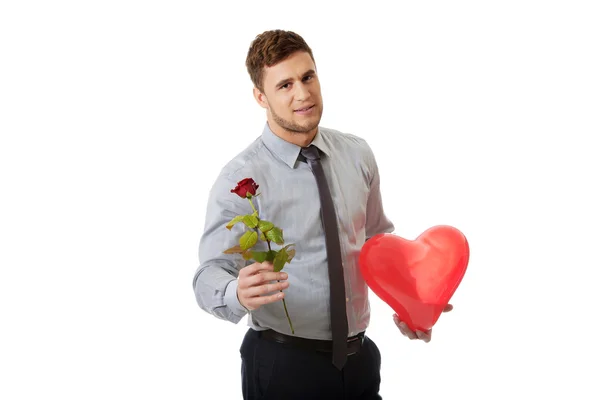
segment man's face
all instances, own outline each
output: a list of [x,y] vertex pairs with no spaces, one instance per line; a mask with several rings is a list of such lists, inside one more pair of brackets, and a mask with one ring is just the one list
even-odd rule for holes
[[284,134],[305,134],[309,136],[314,136],[322,115],[323,109],[320,85],[316,72],[316,67],[309,54],[305,52],[296,52],[283,61],[271,67],[265,67],[263,78],[264,94],[254,90],[260,105],[267,108],[271,118],[269,118],[285,131]]

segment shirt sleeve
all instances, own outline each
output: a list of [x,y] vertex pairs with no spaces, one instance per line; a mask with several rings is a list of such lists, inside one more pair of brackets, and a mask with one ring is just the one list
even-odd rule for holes
[[225,250],[239,244],[239,238],[244,233],[243,223],[235,224],[231,230],[226,229],[227,223],[237,215],[251,214],[251,207],[247,199],[243,199],[229,191],[237,184],[222,174],[217,179],[210,190],[208,199],[204,230],[200,240],[199,249],[199,265],[194,275],[193,286],[196,300],[201,309],[220,319],[237,323],[248,313],[247,309],[241,305],[237,296],[237,279],[239,272],[247,263],[240,254],[223,254]]
[[384,211],[380,187],[380,178],[378,166],[373,151],[365,141],[366,151],[366,160],[371,172],[370,188],[366,210],[366,240],[380,233],[392,233],[395,229],[394,225],[391,220],[388,219]]

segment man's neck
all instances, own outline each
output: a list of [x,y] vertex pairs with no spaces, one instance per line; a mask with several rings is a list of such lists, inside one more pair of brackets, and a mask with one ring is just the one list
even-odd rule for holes
[[302,147],[306,147],[312,142],[318,131],[318,126],[309,132],[303,133],[295,132],[285,129],[277,124],[273,120],[268,120],[269,127],[274,134],[280,138],[288,142],[296,145]]

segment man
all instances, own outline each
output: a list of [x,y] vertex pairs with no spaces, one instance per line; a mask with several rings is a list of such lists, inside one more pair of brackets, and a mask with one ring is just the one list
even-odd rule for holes
[[[255,38],[248,51],[246,65],[254,87],[254,98],[266,110],[267,120],[262,135],[224,166],[210,191],[204,231],[199,248],[200,263],[194,278],[194,290],[199,307],[218,318],[237,323],[247,314],[249,329],[240,348],[242,363],[242,386],[244,399],[379,399],[381,355],[375,343],[365,335],[370,316],[368,288],[359,271],[358,255],[366,240],[379,233],[393,232],[394,227],[383,211],[378,170],[374,155],[364,139],[319,126],[323,107],[317,68],[311,50],[302,37],[292,32],[276,30],[265,32]],[[244,178],[252,178],[259,187],[260,196],[254,198],[260,217],[272,222],[283,230],[286,243],[294,243],[296,255],[282,272],[275,272],[272,263],[247,261],[239,254],[223,254],[224,250],[236,245],[243,230],[242,223],[229,230],[224,227],[234,217],[251,213],[247,199],[230,193]],[[394,315],[394,320],[402,333],[412,339],[430,340],[431,332],[412,332]]]

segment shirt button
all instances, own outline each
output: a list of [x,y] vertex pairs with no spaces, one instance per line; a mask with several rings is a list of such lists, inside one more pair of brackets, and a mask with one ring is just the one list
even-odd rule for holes
[[346,301],[347,302],[349,302],[349,298],[347,296]]

